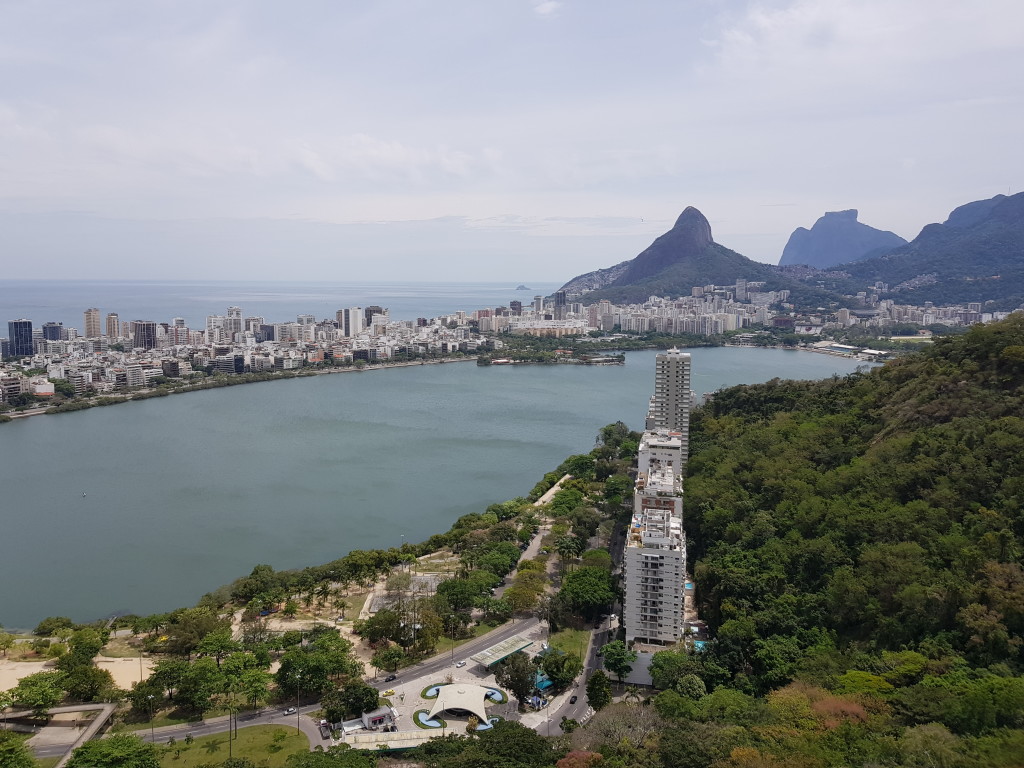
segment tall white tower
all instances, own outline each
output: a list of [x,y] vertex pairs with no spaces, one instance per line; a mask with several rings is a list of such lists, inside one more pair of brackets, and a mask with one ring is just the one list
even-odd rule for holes
[[690,386],[691,366],[691,357],[689,353],[680,352],[676,347],[657,355],[656,362],[655,390],[650,402],[646,423],[646,430],[664,430],[681,433],[683,441],[683,453],[684,461],[688,450],[688,435],[690,412],[693,405],[694,396]]

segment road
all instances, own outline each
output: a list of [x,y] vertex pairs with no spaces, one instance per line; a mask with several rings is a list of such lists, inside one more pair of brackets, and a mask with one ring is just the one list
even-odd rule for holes
[[[543,622],[533,617],[512,622],[465,643],[450,651],[401,670],[395,685],[417,679],[434,680],[451,671],[455,661],[467,659],[476,653],[516,635],[534,630]],[[592,671],[600,667],[597,650],[611,638],[612,630],[606,625],[591,635],[583,671],[572,688],[559,696],[560,706],[544,710],[543,728],[537,727],[537,731],[554,734],[562,733],[559,724],[563,716],[583,722],[591,713],[586,700],[585,683]],[[284,715],[287,705],[237,715],[236,728],[260,725],[284,725],[297,727],[309,738],[311,747],[324,743],[316,723],[307,715],[320,709],[319,703],[299,707],[296,714]],[[144,739],[158,743],[166,743],[172,738],[182,742],[190,733],[193,738],[227,732],[230,718],[224,716],[195,722],[136,731]],[[67,745],[45,745],[33,750],[38,758],[62,756],[69,751]],[[531,558],[537,554],[548,526],[544,526],[531,542],[523,558]],[[535,504],[541,505],[557,492],[566,475]],[[578,698],[575,704],[568,703],[574,694]],[[613,559],[618,548],[612,546]]]

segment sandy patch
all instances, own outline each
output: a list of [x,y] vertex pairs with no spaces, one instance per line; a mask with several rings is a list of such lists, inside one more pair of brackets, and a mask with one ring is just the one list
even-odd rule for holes
[[[119,658],[113,659],[100,656],[95,659],[96,667],[110,672],[117,686],[127,690],[140,679],[140,662],[138,658]],[[34,673],[54,670],[53,661],[23,662],[14,662],[7,660],[0,660],[0,690],[9,690],[15,688],[21,679]],[[141,668],[143,676],[148,678],[153,668],[153,662],[149,659],[143,659]]]
[[116,685],[120,688],[130,690],[133,684],[142,679],[148,678],[152,671],[155,664],[151,659],[145,658],[141,659],[141,668],[139,658],[107,658],[100,656],[94,660],[97,667],[110,672]]
[[20,679],[34,673],[53,670],[54,660],[18,662],[0,659],[0,690],[5,691],[16,687]]

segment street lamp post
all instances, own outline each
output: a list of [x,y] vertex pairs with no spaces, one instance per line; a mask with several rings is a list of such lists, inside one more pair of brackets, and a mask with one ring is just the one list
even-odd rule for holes
[[151,730],[151,743],[155,743],[155,733],[153,721],[153,695],[149,695],[147,696],[149,707],[149,715]]
[[297,733],[301,732],[300,723],[300,712],[299,708],[301,675],[297,674],[295,675],[296,682],[296,718],[297,720],[296,725]]

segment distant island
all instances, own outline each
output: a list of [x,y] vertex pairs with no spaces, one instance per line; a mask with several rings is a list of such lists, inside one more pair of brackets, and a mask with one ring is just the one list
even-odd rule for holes
[[532,289],[522,284],[519,284],[515,289],[515,290],[520,291],[528,291],[532,290]]

